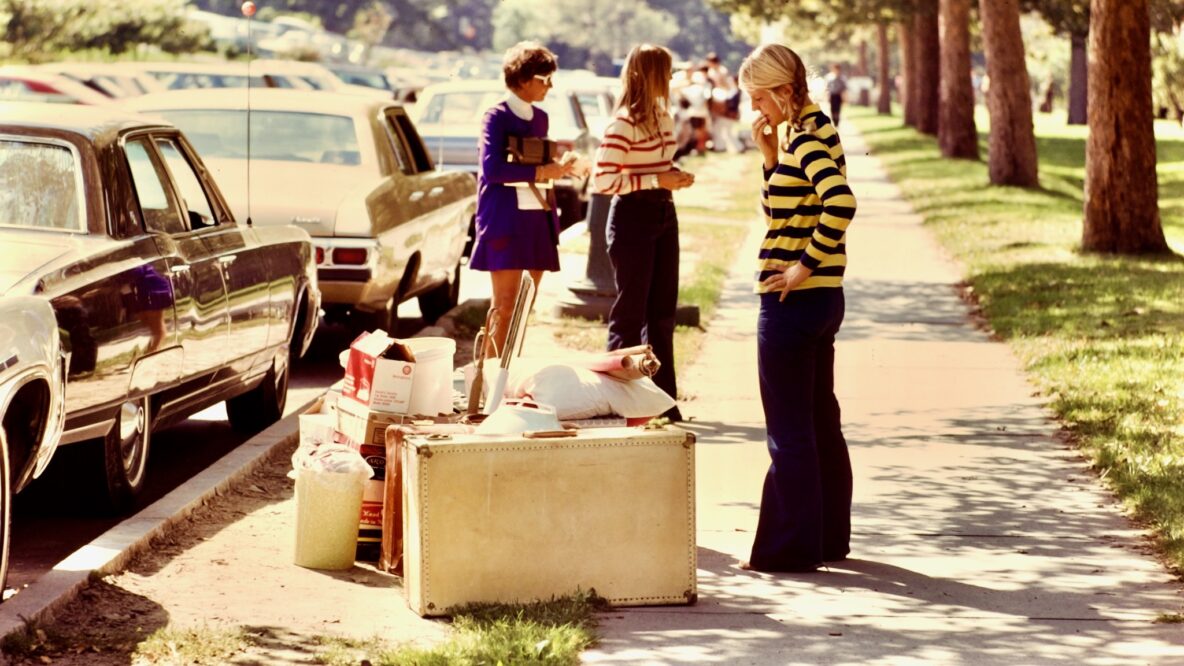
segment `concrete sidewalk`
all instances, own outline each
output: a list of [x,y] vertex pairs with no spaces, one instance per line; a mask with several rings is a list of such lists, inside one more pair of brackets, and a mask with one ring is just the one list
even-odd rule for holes
[[603,620],[601,645],[585,655],[591,663],[850,664],[1184,663],[1184,634],[1177,625],[1153,623],[1159,614],[1181,611],[1181,587],[1147,551],[1146,543],[1074,451],[1066,446],[1007,348],[975,328],[957,294],[958,268],[947,260],[853,127],[842,131],[859,212],[850,232],[846,319],[838,343],[836,381],[854,466],[855,486],[852,558],[822,573],[773,575],[738,570],[735,560],[747,558],[757,518],[761,486],[768,463],[756,372],[755,324],[757,307],[750,280],[762,228],[757,225],[733,272],[699,360],[680,384],[697,398],[683,408],[699,437],[697,493],[700,594],[697,606],[617,610]]

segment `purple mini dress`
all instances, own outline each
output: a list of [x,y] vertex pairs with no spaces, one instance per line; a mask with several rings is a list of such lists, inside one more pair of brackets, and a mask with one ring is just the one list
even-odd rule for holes
[[476,225],[476,239],[469,265],[476,270],[488,271],[513,269],[559,271],[558,242],[559,222],[555,213],[541,210],[519,210],[517,188],[508,183],[533,181],[536,167],[507,163],[507,136],[547,137],[548,118],[545,112],[535,106],[532,120],[526,121],[514,114],[505,100],[490,108],[483,118],[479,149],[480,160]]

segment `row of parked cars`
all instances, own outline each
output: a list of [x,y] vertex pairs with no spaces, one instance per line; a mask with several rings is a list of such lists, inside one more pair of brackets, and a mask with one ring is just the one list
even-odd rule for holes
[[[0,102],[0,288],[0,582],[7,570],[11,497],[44,470],[57,446],[85,442],[101,449],[107,494],[116,509],[130,508],[143,486],[153,432],[223,400],[233,427],[254,432],[279,419],[284,409],[290,364],[304,353],[323,317],[359,329],[395,328],[399,303],[417,297],[425,319],[431,321],[457,304],[462,264],[475,213],[477,136],[481,111],[505,92],[497,81],[466,81],[429,88],[413,115],[389,95],[351,94],[349,90],[231,86],[127,92],[113,105]],[[589,81],[584,88],[558,88],[548,100],[554,138],[586,154],[596,148],[588,118],[611,113],[611,96],[601,82]],[[568,222],[582,217],[587,183],[566,181],[560,204]],[[413,120],[433,132],[425,141]]]

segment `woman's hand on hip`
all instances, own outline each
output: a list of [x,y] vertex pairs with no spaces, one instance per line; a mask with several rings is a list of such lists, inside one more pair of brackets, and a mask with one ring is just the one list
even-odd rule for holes
[[763,286],[772,291],[780,291],[779,301],[783,301],[790,292],[811,276],[812,271],[799,263],[795,263],[787,268],[768,277],[762,282]]
[[675,169],[669,171],[657,174],[659,188],[664,188],[670,190],[676,190],[691,186],[694,182],[695,178],[693,174],[679,170]]
[[758,113],[752,124],[752,129],[751,133],[753,141],[763,155],[765,168],[770,170],[778,163],[778,135],[776,126],[772,125],[764,114]]

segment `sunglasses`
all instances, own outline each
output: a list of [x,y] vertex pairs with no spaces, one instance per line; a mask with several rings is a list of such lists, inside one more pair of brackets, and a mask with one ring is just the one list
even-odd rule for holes
[[552,85],[552,80],[553,72],[552,74],[544,75],[536,74],[533,78],[537,79],[543,82],[544,84],[549,86]]

